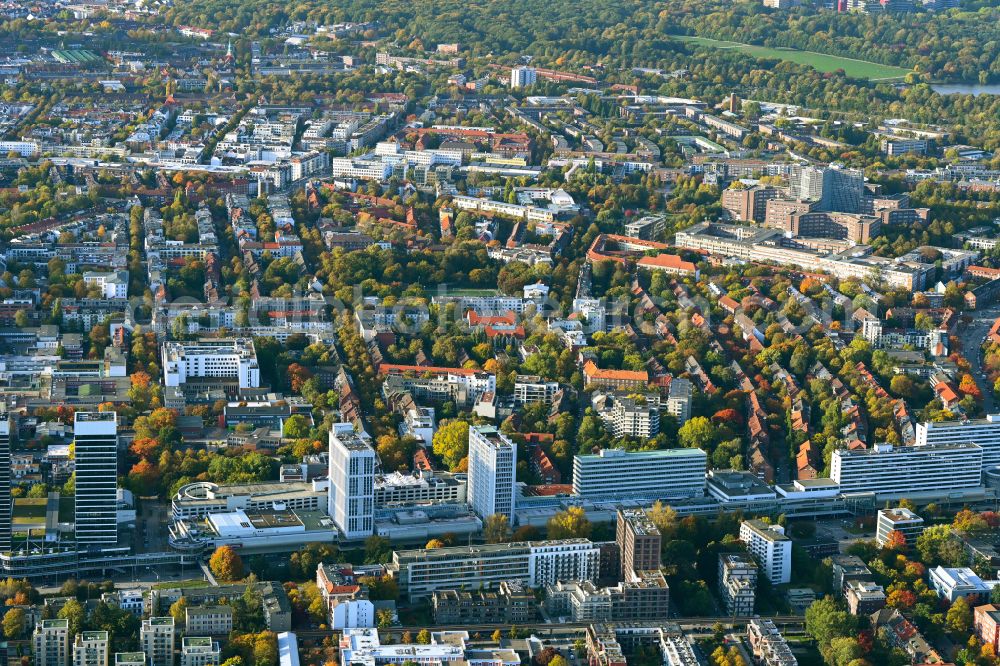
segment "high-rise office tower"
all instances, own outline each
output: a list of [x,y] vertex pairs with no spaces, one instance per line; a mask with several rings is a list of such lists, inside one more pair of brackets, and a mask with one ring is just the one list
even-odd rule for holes
[[350,424],[334,424],[329,434],[329,514],[340,531],[349,539],[365,538],[373,533],[375,453],[366,440],[355,434]]
[[8,415],[0,413],[0,552],[11,551],[12,529],[11,465],[10,434],[10,421]]
[[76,482],[75,503],[76,539],[80,546],[116,545],[117,541],[117,496],[118,450],[117,419],[115,412],[76,412],[74,426]]
[[472,426],[469,431],[468,478],[468,494],[469,502],[474,512],[483,519],[495,514],[502,514],[512,521],[515,504],[516,461],[516,445],[509,439],[492,426]]

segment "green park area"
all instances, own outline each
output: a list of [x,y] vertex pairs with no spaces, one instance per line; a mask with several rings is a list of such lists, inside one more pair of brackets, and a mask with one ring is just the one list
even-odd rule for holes
[[757,58],[779,59],[809,66],[821,72],[832,72],[842,69],[848,77],[878,80],[903,78],[910,70],[900,67],[886,65],[860,60],[808,51],[785,48],[775,48],[728,41],[723,41],[694,36],[674,36],[678,40],[702,46],[723,49],[734,49]]

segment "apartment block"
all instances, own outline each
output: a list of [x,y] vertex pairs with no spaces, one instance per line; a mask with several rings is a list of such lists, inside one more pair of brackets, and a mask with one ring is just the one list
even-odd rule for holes
[[739,188],[731,186],[722,192],[721,201],[722,206],[735,220],[762,223],[766,220],[767,203],[769,200],[777,198],[778,190],[772,187],[764,186],[743,187]]
[[478,624],[526,624],[535,621],[537,614],[537,605],[534,594],[527,590],[519,582],[505,581],[500,583],[496,591],[486,590],[439,590],[432,593],[431,603],[436,623],[442,625]]
[[68,666],[71,655],[71,641],[69,629],[69,621],[65,619],[46,619],[36,624],[32,637],[32,642],[35,666]]
[[855,555],[838,554],[831,558],[833,589],[837,595],[844,595],[847,584],[853,581],[873,581],[873,574],[861,558]]
[[759,520],[746,520],[741,524],[739,536],[749,552],[758,563],[764,575],[774,584],[784,584],[790,582],[791,572],[791,558],[792,542],[790,538],[786,536],[782,527],[778,525],[769,525]]
[[975,607],[973,617],[974,629],[981,642],[985,645],[992,646],[995,652],[1000,646],[1000,610],[994,604],[986,604]]
[[784,637],[780,633],[772,620],[757,618],[753,618],[747,624],[747,636],[752,655],[756,662],[762,666],[797,666],[797,661]]
[[868,616],[886,606],[886,596],[883,588],[872,581],[851,580],[845,585],[845,597],[849,610],[853,615]]
[[602,622],[606,621],[625,622],[655,621],[667,616],[669,612],[669,588],[661,572],[645,571],[642,576],[609,587],[599,587],[590,581],[564,581],[546,586],[546,609],[550,616],[570,618],[574,622]]
[[233,612],[231,606],[223,605],[213,605],[209,606],[202,606],[188,607],[185,612],[185,634],[199,636],[228,635],[233,630]]
[[750,556],[740,553],[727,553],[719,555],[719,570],[718,574],[719,594],[724,604],[727,616],[738,617],[747,617],[753,615],[756,595],[758,572],[758,566]]
[[140,630],[140,645],[148,660],[149,666],[173,666],[175,645],[175,623],[173,617],[153,617],[143,620]]
[[514,402],[516,407],[537,402],[541,402],[549,405],[560,388],[558,382],[546,381],[536,375],[517,375],[514,384]]
[[617,509],[616,540],[621,556],[621,568],[623,576],[627,581],[642,571],[658,571],[661,564],[661,533],[642,509]]
[[340,630],[347,628],[375,627],[375,605],[369,600],[366,586],[359,584],[351,566],[347,564],[328,564],[320,563],[317,568],[317,585],[327,607],[328,624],[331,629]]
[[109,666],[109,635],[107,631],[86,631],[76,635],[73,645],[73,666]]
[[221,659],[221,651],[219,643],[209,637],[197,636],[185,636],[181,643],[181,661],[180,666],[219,666]]

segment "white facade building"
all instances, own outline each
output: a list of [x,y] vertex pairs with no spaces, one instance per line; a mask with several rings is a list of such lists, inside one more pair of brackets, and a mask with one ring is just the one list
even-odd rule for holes
[[118,271],[116,272],[84,272],[83,277],[84,283],[88,285],[97,285],[101,290],[101,296],[104,298],[127,298],[128,284],[128,271]]
[[484,520],[495,513],[505,515],[512,523],[515,509],[516,463],[516,445],[509,439],[492,426],[470,426],[469,432],[468,475],[468,498],[473,511]]
[[512,89],[527,87],[535,84],[537,80],[537,73],[535,69],[530,67],[520,66],[512,68],[510,84]]
[[76,635],[73,646],[73,666],[109,666],[109,636],[107,631],[86,631]]
[[329,434],[329,493],[328,512],[337,527],[347,539],[362,539],[372,534],[374,525],[374,475],[376,454],[367,441],[355,434],[350,424],[335,424]]
[[207,339],[192,343],[178,342],[168,342],[163,345],[162,360],[165,387],[180,386],[192,379],[212,378],[235,381],[240,389],[260,387],[260,373],[253,341],[247,338],[236,339]]
[[514,402],[516,407],[537,402],[550,404],[559,388],[558,382],[546,381],[535,375],[517,375],[514,384]]
[[174,660],[175,634],[175,623],[173,617],[167,616],[165,617],[153,617],[143,620],[140,630],[140,645],[146,656],[146,660],[149,666],[173,666]]
[[35,666],[68,666],[70,657],[70,644],[69,621],[65,619],[45,619],[36,624],[32,637]]
[[950,568],[939,566],[930,570],[929,577],[931,586],[939,596],[953,602],[960,597],[977,596],[985,598],[989,596],[994,586],[1000,583],[1000,581],[984,581],[971,569],[966,567]]
[[768,525],[756,519],[742,522],[740,529],[740,539],[745,545],[750,553],[758,563],[763,574],[774,584],[790,583],[792,540],[784,534],[784,529],[778,525]]
[[574,456],[573,494],[590,499],[636,498],[651,499],[679,499],[704,496],[707,455],[702,449],[684,449],[631,452],[620,449],[603,449],[598,454]]
[[586,538],[551,541],[521,542],[398,551],[394,552],[393,562],[386,566],[390,575],[398,581],[401,595],[412,600],[424,598],[441,589],[473,589],[494,587],[505,581],[517,581],[529,587],[541,587],[561,581],[596,580],[600,564],[600,548]]
[[946,498],[950,492],[966,491],[979,488],[981,481],[983,449],[974,443],[894,447],[888,444],[877,444],[873,449],[855,450],[838,449],[834,451],[831,463],[831,478],[839,484],[841,493],[873,492],[879,498],[898,498],[929,494]]
[[180,666],[216,666],[220,665],[221,652],[219,643],[209,637],[185,636],[182,640]]
[[984,418],[959,421],[927,422],[916,424],[916,445],[974,443],[983,449],[982,463],[984,470],[1000,465],[1000,414],[991,414]]

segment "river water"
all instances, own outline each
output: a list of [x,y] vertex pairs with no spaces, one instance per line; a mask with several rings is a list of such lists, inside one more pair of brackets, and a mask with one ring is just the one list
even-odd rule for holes
[[1000,95],[1000,84],[931,84],[932,89],[941,94],[963,94],[980,95],[985,94],[996,95]]

